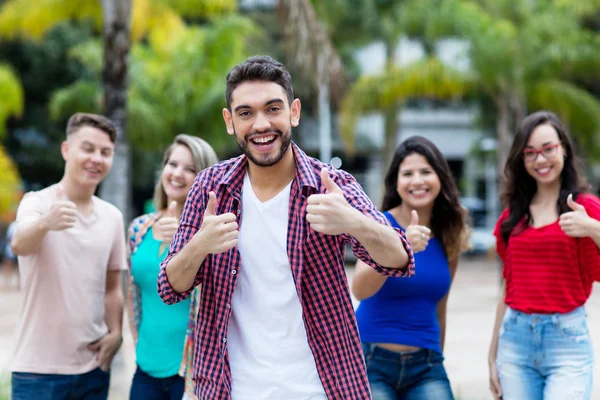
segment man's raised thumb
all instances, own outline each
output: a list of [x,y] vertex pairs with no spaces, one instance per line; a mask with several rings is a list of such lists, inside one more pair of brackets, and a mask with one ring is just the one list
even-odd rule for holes
[[411,218],[410,225],[418,225],[419,223],[419,219],[418,214],[416,210],[412,210],[411,214]]
[[333,181],[329,175],[328,169],[324,167],[321,171],[321,179],[328,193],[341,192],[341,190],[337,184]]
[[66,200],[67,198],[64,189],[63,185],[60,183],[58,183],[56,189],[56,200]]
[[167,215],[168,217],[177,218],[177,213],[176,209],[177,207],[177,203],[176,201],[172,201],[169,205],[167,211]]
[[578,211],[582,210],[585,211],[585,208],[580,204],[573,200],[573,195],[571,194],[570,193],[567,199],[567,205],[574,211]]
[[216,207],[217,201],[216,194],[212,191],[210,192],[209,193],[209,199],[207,203],[205,211],[205,215],[212,215],[212,216],[216,215]]

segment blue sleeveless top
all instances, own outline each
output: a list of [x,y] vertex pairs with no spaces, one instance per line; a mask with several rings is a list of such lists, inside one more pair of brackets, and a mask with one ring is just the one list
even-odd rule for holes
[[[433,350],[441,353],[440,330],[436,312],[438,303],[449,291],[451,280],[449,264],[442,245],[437,238],[432,237],[424,251],[415,254],[415,275],[409,278],[388,277],[378,292],[372,296],[360,302],[356,311],[356,315],[361,341],[372,343],[389,343],[413,346]],[[404,230],[390,213],[384,212],[392,226]]]

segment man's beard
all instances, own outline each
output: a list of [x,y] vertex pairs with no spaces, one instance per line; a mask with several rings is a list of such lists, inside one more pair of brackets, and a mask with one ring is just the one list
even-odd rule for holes
[[[284,134],[279,130],[272,130],[265,132],[260,132],[261,133],[270,133],[280,137],[281,139],[281,146],[279,151],[275,157],[264,157],[260,159],[253,155],[249,148],[249,140],[246,138],[259,132],[253,132],[244,138],[240,138],[234,128],[234,134],[237,145],[247,158],[255,164],[262,167],[267,167],[275,165],[283,158],[291,143],[291,128]],[[277,138],[273,139],[277,141]]]

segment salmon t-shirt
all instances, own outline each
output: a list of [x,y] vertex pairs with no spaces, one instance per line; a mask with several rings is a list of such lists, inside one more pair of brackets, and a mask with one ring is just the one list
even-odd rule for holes
[[[88,216],[78,212],[74,227],[60,231],[50,231],[45,235],[38,251],[32,255],[18,257],[20,278],[24,299],[20,320],[17,326],[17,341],[10,371],[47,374],[82,374],[97,368],[96,354],[87,349],[88,345],[104,336],[109,331],[105,322],[105,291],[107,270],[126,270],[126,259],[123,218],[121,213],[114,205],[93,196],[93,212]],[[48,211],[57,195],[57,184],[39,191],[27,193],[19,205],[16,229],[38,219]]]

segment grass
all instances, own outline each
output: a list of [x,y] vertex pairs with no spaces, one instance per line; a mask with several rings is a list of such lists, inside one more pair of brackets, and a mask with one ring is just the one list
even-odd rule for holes
[[11,387],[10,383],[11,381],[10,374],[0,374],[0,400],[10,400],[10,387]]

